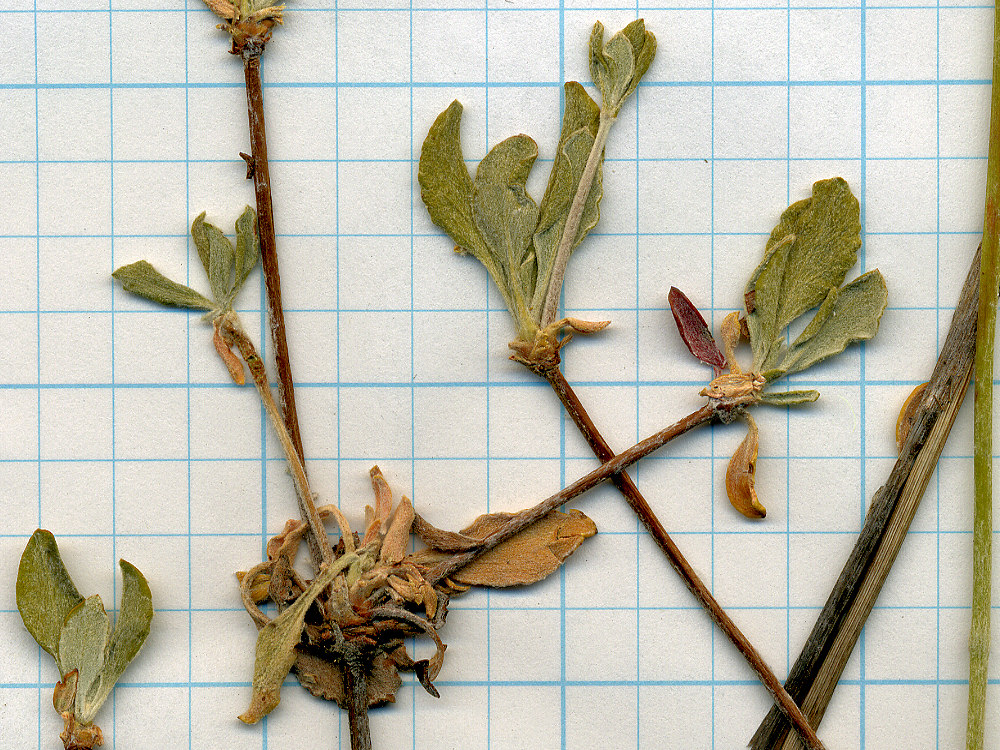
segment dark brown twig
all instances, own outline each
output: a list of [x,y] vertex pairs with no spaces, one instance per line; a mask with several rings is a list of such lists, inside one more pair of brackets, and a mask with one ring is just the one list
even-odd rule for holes
[[306,463],[295,405],[294,388],[285,330],[276,247],[270,179],[269,174],[260,67],[260,59],[267,39],[255,38],[244,43],[241,53],[244,65],[251,147],[251,157],[248,161],[248,175],[252,175],[254,182],[262,265],[278,383],[279,401],[286,427],[301,461]]
[[[625,473],[613,475],[612,480],[692,594],[708,613],[711,618],[744,657],[775,700],[775,705],[793,724],[803,737],[808,748],[822,748],[822,744],[799,708],[783,687],[762,656],[717,601],[669,535],[631,478]],[[577,395],[565,378],[560,368],[556,366],[544,369],[541,374],[545,377],[597,457],[603,462],[614,458],[613,451],[600,433]]]
[[372,750],[368,712],[369,703],[365,665],[357,647],[346,643],[341,665],[348,705],[348,716],[352,750]]
[[[875,493],[857,542],[785,684],[785,688],[802,706],[812,724],[818,727],[837,682],[898,551],[937,461],[966,390],[972,371],[978,301],[978,275],[980,254],[976,252],[945,342],[930,381],[922,396],[911,430],[886,483]],[[788,726],[783,717],[772,709],[750,741],[751,750],[768,750],[796,745],[791,737],[786,739]]]
[[710,422],[715,416],[713,406],[706,405],[610,459],[594,470],[528,510],[514,515],[505,526],[484,539],[481,545],[472,550],[456,554],[429,571],[424,577],[432,584],[451,575],[480,555],[523,530],[560,506],[617,474],[677,437],[700,425]]

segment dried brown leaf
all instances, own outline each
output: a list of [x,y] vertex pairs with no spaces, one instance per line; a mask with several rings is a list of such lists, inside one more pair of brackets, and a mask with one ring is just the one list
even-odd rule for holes
[[379,563],[389,565],[394,565],[402,561],[405,555],[410,533],[410,529],[414,519],[414,511],[408,498],[403,496],[396,509],[384,538],[379,556]]
[[214,328],[213,343],[217,352],[225,365],[231,377],[236,384],[241,385],[245,385],[245,379],[244,366],[242,360],[233,353],[230,347],[224,339],[220,331],[218,321],[216,321]]
[[475,539],[458,532],[452,532],[440,529],[431,524],[418,514],[415,514],[412,531],[419,539],[431,549],[446,552],[463,552],[481,546],[481,539]]
[[[592,520],[580,511],[572,510],[566,513],[555,511],[525,530],[480,556],[450,577],[453,581],[460,584],[500,587],[531,584],[544,578],[559,568],[565,559],[587,538],[594,535],[597,530]],[[504,526],[514,514],[496,513],[482,516],[460,533],[471,538],[483,539]],[[430,549],[411,555],[413,563],[423,566],[432,565],[450,556]]]

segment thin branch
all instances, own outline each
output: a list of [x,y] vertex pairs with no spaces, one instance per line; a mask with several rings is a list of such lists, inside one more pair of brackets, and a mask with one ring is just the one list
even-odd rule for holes
[[527,510],[514,515],[503,527],[484,539],[481,545],[472,550],[456,554],[431,569],[424,577],[433,584],[449,576],[482,554],[515,535],[562,505],[622,471],[667,443],[694,428],[711,421],[716,416],[712,405],[706,405],[617,455],[593,471]]
[[244,63],[251,149],[251,158],[248,162],[248,173],[252,175],[254,183],[261,254],[269,321],[273,344],[279,396],[284,423],[300,460],[304,464],[305,458],[296,411],[293,380],[285,330],[277,256],[267,150],[260,68],[260,58],[265,45],[265,40],[252,40],[244,44],[241,55]]
[[[612,480],[690,591],[707,612],[711,618],[744,657],[773,697],[777,708],[790,720],[810,748],[824,747],[804,715],[760,654],[718,602],[676,545],[627,473],[613,475]],[[544,369],[543,375],[559,397],[566,410],[599,459],[605,462],[613,458],[614,453],[597,428],[577,395],[565,378],[559,366]]]
[[317,512],[313,497],[303,465],[296,451],[271,391],[264,364],[252,342],[243,329],[234,313],[228,313],[221,321],[220,330],[227,341],[236,346],[248,367],[265,409],[285,453],[295,488],[300,514],[308,527],[306,538],[315,569],[319,570],[321,563],[331,564],[333,558],[332,549],[323,524]]

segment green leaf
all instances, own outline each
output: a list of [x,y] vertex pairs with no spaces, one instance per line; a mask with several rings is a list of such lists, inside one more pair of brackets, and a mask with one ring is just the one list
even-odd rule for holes
[[[503,295],[510,309],[515,310],[509,295],[508,275],[505,268],[497,262],[476,224],[472,207],[474,185],[462,156],[460,129],[462,105],[456,100],[437,117],[422,145],[418,171],[418,181],[421,187],[421,197],[434,224],[442,228],[456,244],[456,251],[469,253],[484,265]],[[519,268],[518,277],[523,274]]]
[[633,48],[633,54],[635,59],[632,87],[625,93],[626,97],[633,93],[639,82],[648,70],[655,56],[657,46],[655,36],[646,30],[643,19],[637,19],[629,24],[623,29],[622,33],[629,41]]
[[764,259],[753,274],[745,289],[751,345],[754,352],[754,371],[771,369],[780,349],[782,332],[798,316],[823,301],[832,287],[839,287],[849,269],[854,265],[861,243],[860,206],[842,177],[815,182],[812,197],[789,206],[772,232],[766,247]]
[[113,277],[119,281],[125,290],[137,295],[165,305],[206,310],[210,311],[216,309],[216,305],[191,288],[177,283],[165,277],[146,261],[139,261],[119,268],[113,273]]
[[94,594],[76,606],[68,615],[60,635],[58,661],[61,674],[65,675],[75,668],[78,672],[75,715],[82,723],[90,723],[96,710],[92,713],[88,712],[86,696],[104,666],[111,628],[109,619],[99,596]]
[[505,294],[512,313],[521,328],[530,327],[526,300],[530,300],[534,288],[524,288],[522,270],[533,254],[530,246],[532,235],[537,224],[539,209],[535,202],[526,192],[525,184],[537,154],[537,144],[527,135],[516,135],[505,140],[493,147],[479,165],[473,185],[472,204],[473,219],[497,265],[504,270],[507,283]]
[[224,303],[229,299],[233,286],[232,280],[235,264],[235,250],[231,242],[219,228],[202,221],[202,227],[208,239],[209,247],[209,256],[208,277],[213,296],[217,302]]
[[605,63],[610,73],[610,96],[603,97],[605,106],[611,108],[623,101],[631,85],[635,67],[634,51],[629,39],[621,32],[617,32],[604,47],[603,52]]
[[246,724],[255,723],[279,705],[281,685],[296,660],[295,647],[300,641],[306,614],[316,597],[330,584],[337,573],[346,566],[338,564],[345,558],[341,557],[334,565],[326,567],[291,605],[274,619],[266,623],[259,633],[256,645],[254,673],[252,684],[253,693],[249,709],[238,717]]
[[593,26],[589,42],[589,63],[592,80],[601,92],[603,100],[606,104],[613,84],[612,72],[603,51],[605,27],[598,20]]
[[203,212],[196,217],[191,226],[191,234],[207,277],[210,272],[210,259],[211,253],[209,233],[205,221],[206,212]]
[[460,136],[462,105],[456,100],[437,117],[422,145],[417,177],[421,188],[421,197],[433,222],[447,232],[461,251],[469,252],[486,264],[492,262],[487,247],[474,223],[471,204],[473,189],[473,183],[462,155]]
[[[599,127],[600,109],[579,83],[570,82],[565,85],[565,106],[560,138],[546,190],[539,208],[539,220],[533,239],[538,268],[531,308],[534,317],[540,315],[557,250],[567,217]],[[599,220],[599,204],[602,197],[603,153],[591,190],[586,201],[578,232],[573,244],[575,249]]]
[[16,603],[26,628],[43,649],[58,659],[58,652],[60,632],[69,612],[83,600],[71,579],[62,561],[54,536],[48,530],[38,529],[32,535],[21,557],[16,582]]
[[255,211],[248,205],[236,222],[236,238],[235,259],[236,263],[235,280],[230,301],[231,302],[242,288],[250,274],[260,259],[260,245],[257,230],[257,219]]
[[604,28],[598,21],[593,28],[590,40],[590,66],[592,77],[602,94],[603,106],[615,117],[626,99],[633,93],[652,62],[656,49],[656,38],[645,30],[644,21],[638,18],[604,44]]
[[796,373],[844,350],[848,344],[872,338],[877,332],[881,316],[887,304],[887,291],[883,277],[878,270],[873,270],[856,279],[839,290],[828,309],[824,311],[825,303],[817,313],[817,319],[823,314],[822,322],[809,326],[787,351],[776,368],[784,374]]
[[773,392],[765,391],[761,397],[761,403],[777,406],[789,406],[815,402],[819,397],[819,392],[814,390],[799,390],[797,391]]
[[122,573],[123,585],[120,609],[108,647],[107,656],[98,676],[84,696],[82,706],[84,715],[93,717],[109,695],[119,677],[140,649],[149,633],[153,612],[151,593],[147,581],[137,568],[123,559],[119,563]]

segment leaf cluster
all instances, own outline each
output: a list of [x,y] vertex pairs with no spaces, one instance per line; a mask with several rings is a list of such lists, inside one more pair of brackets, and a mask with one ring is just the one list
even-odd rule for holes
[[[561,130],[547,186],[539,204],[526,192],[526,182],[538,152],[537,143],[525,134],[514,135],[493,147],[479,164],[474,178],[470,176],[463,155],[460,136],[462,105],[456,100],[435,120],[422,146],[418,174],[422,197],[432,221],[446,231],[456,244],[455,251],[472,255],[485,266],[501,293],[516,324],[518,339],[531,343],[542,324],[542,314],[550,285],[562,282],[562,273],[554,273],[560,244],[567,241],[572,251],[597,224],[602,193],[603,139],[622,104],[632,94],[655,55],[655,40],[640,18],[603,44],[604,27],[596,23],[591,38],[591,70],[604,102],[604,111],[577,82],[569,82],[564,86],[565,100]],[[572,237],[564,239],[569,225],[576,224]]]
[[232,309],[235,300],[260,258],[260,245],[256,230],[256,213],[248,205],[236,222],[236,242],[235,246],[219,228],[205,221],[205,211],[192,222],[191,233],[200,259],[210,283],[212,300],[191,288],[169,279],[144,260],[120,267],[112,275],[126,291],[164,305],[205,310],[214,317]]
[[[856,262],[861,242],[860,206],[842,177],[815,182],[811,197],[794,203],[785,210],[767,242],[764,257],[746,285],[744,299],[748,332],[753,355],[752,370],[770,381],[787,374],[797,373],[843,351],[850,343],[874,337],[887,302],[887,289],[879,270],[872,270],[843,286],[846,273]],[[783,335],[786,328],[801,315],[813,308],[817,308],[812,318],[795,340],[787,344]]]
[[[861,242],[860,206],[842,177],[815,182],[811,197],[787,207],[767,242],[763,259],[754,271],[744,290],[745,317],[734,311],[722,323],[723,356],[699,310],[676,288],[670,289],[669,302],[680,336],[694,357],[714,367],[717,376],[702,393],[714,402],[719,417],[728,420],[742,415],[748,423],[748,433],[732,457],[726,475],[727,494],[734,507],[749,518],[763,518],[766,511],[757,498],[754,481],[759,442],[758,428],[745,407],[760,402],[785,407],[814,401],[820,396],[816,390],[770,391],[765,386],[784,375],[800,372],[843,351],[848,344],[874,337],[887,302],[887,289],[879,270],[871,270],[844,286],[845,275],[856,261]],[[736,346],[743,337],[749,339],[754,359],[749,371],[742,370],[735,356]],[[815,307],[816,313],[792,343],[786,343],[785,330],[802,315]]]
[[148,635],[153,614],[151,595],[146,579],[133,565],[120,559],[123,583],[121,606],[113,629],[100,597],[96,595],[85,598],[79,593],[63,563],[54,536],[46,530],[38,529],[32,535],[21,557],[16,584],[16,602],[25,626],[41,647],[55,658],[62,680],[55,690],[54,705],[59,713],[72,716],[74,723],[90,725],[128,663],[134,658]]

